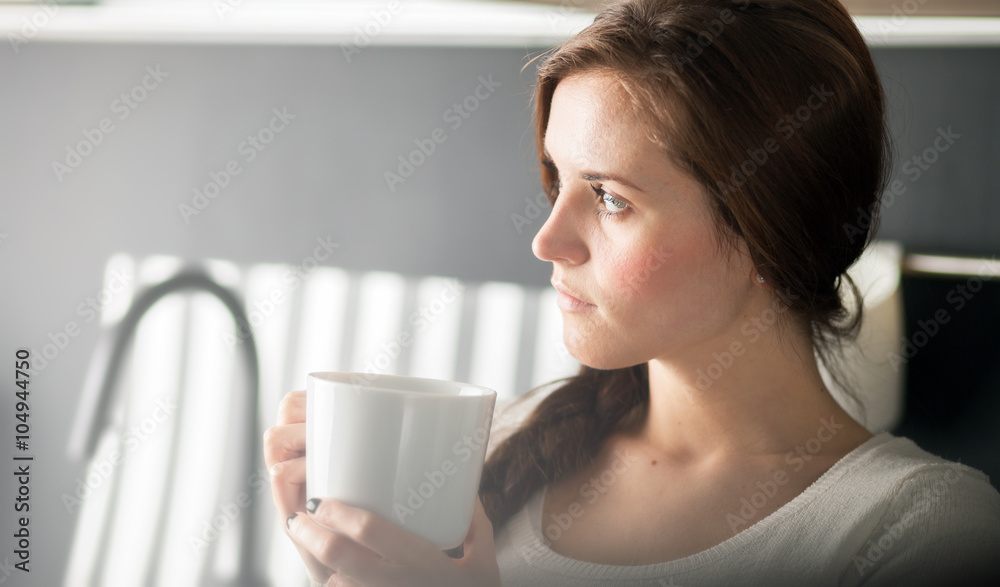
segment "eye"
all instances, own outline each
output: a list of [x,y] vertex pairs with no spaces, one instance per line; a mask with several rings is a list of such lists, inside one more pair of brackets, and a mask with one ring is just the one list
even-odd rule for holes
[[599,203],[604,209],[599,210],[599,214],[606,217],[616,215],[621,213],[628,208],[627,204],[606,191],[597,186],[591,185],[592,189],[598,195]]
[[605,192],[603,195],[603,199],[606,209],[611,212],[619,212],[625,209],[627,205],[610,194]]

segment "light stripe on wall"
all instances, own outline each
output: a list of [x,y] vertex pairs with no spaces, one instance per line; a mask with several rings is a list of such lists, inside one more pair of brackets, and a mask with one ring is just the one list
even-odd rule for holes
[[361,276],[358,307],[351,370],[361,372],[368,370],[383,374],[396,374],[398,356],[401,351],[397,339],[400,333],[405,292],[405,280],[398,274],[383,272],[371,272]]
[[421,280],[418,286],[416,307],[413,314],[408,317],[407,327],[413,336],[413,342],[410,373],[414,376],[442,379],[451,379],[455,378],[458,343],[460,332],[464,288],[457,280],[433,277]]
[[516,393],[516,379],[521,320],[525,292],[520,286],[508,283],[489,282],[481,285],[478,291],[478,303],[472,350],[472,358],[469,382],[485,386],[497,391],[499,397],[513,397]]

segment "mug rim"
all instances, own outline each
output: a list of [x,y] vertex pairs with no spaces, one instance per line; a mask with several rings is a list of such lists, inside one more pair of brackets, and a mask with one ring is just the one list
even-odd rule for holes
[[[497,397],[497,391],[481,385],[458,381],[423,377],[388,374],[375,374],[376,379],[389,380],[401,385],[406,381],[419,381],[434,385],[443,384],[460,388],[458,393],[447,393],[401,389],[376,384],[373,380],[369,380],[371,373],[341,371],[319,371],[307,373],[307,380],[314,379],[325,382],[363,388],[366,392],[371,391],[388,394],[393,394],[410,397],[458,398],[472,398],[470,399]],[[476,393],[460,393],[467,389],[473,389]],[[351,380],[352,376],[361,379],[361,382]]]

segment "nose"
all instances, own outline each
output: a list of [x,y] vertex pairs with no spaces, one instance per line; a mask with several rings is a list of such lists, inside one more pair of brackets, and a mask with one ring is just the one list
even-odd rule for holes
[[532,251],[539,260],[576,265],[584,263],[589,255],[587,247],[581,236],[585,219],[574,203],[571,193],[563,192],[556,200],[549,216],[533,239]]

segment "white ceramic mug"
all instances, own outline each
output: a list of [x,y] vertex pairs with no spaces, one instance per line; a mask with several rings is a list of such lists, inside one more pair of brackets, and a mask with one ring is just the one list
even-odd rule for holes
[[447,550],[459,546],[469,531],[479,487],[497,392],[470,384],[422,378],[356,373],[321,372],[308,374],[306,428],[307,499],[330,497],[375,513]]

